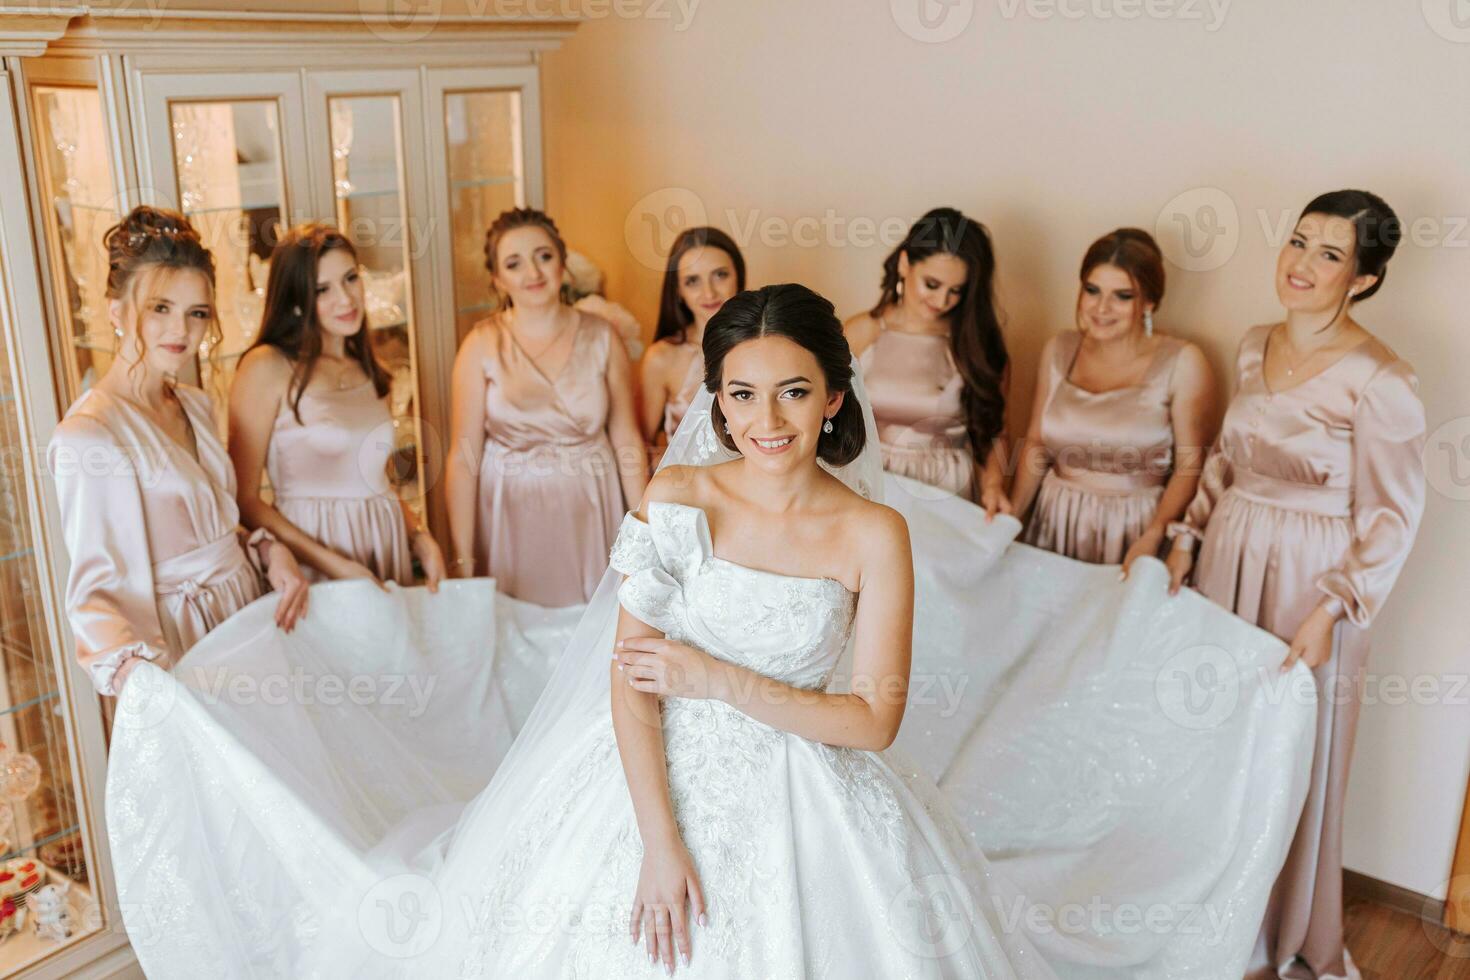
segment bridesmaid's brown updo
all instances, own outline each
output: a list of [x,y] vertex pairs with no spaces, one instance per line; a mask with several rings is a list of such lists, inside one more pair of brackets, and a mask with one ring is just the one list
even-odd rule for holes
[[[513,208],[502,212],[487,229],[484,246],[485,266],[492,276],[496,274],[498,245],[507,232],[524,227],[537,227],[543,230],[552,241],[564,267],[567,260],[567,247],[554,221],[544,211],[528,208]],[[567,300],[565,283],[561,289],[563,302]],[[509,305],[509,298],[496,295],[497,299]]]
[[[1157,310],[1165,292],[1165,273],[1162,253],[1153,237],[1146,231],[1136,228],[1126,227],[1117,229],[1098,239],[1087,250],[1082,261],[1079,278],[1084,285],[1090,272],[1100,265],[1112,265],[1121,269],[1129,276],[1145,303]],[[1081,294],[1079,290],[1078,306],[1080,310]]]
[[[213,257],[188,219],[177,211],[140,205],[104,233],[103,242],[110,258],[105,297],[122,300],[134,317],[138,315],[138,298],[160,273],[189,269],[203,273],[212,309],[214,304],[215,266]],[[217,317],[212,317],[205,343],[210,351],[216,350],[222,338]]]
[[[858,457],[865,446],[866,432],[861,405],[852,395],[852,354],[831,302],[803,285],[787,283],[740,292],[725,303],[706,325],[702,346],[706,369],[704,383],[711,394],[720,391],[724,356],[741,343],[764,336],[782,336],[812,353],[818,362],[830,391],[846,393],[838,412],[832,417],[833,431],[819,435],[817,457],[833,466],[845,465]],[[732,452],[739,452],[732,438],[725,430],[725,419],[717,398],[711,404],[711,423],[718,440]]]

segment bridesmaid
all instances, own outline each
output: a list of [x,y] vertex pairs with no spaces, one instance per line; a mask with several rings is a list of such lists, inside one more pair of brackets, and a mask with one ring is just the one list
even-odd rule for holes
[[1234,396],[1185,519],[1171,527],[1171,592],[1177,589],[1193,567],[1195,587],[1206,596],[1291,643],[1283,670],[1300,660],[1312,669],[1319,689],[1317,738],[1309,793],[1292,848],[1272,894],[1249,977],[1357,977],[1343,942],[1341,842],[1342,811],[1360,702],[1337,692],[1360,690],[1368,647],[1367,629],[1388,596],[1412,546],[1424,503],[1425,415],[1412,368],[1353,318],[1354,304],[1378,292],[1402,232],[1398,217],[1380,198],[1362,190],[1326,193],[1308,204],[1278,259],[1274,286],[1286,313],[1285,322],[1252,328],[1239,346]]
[[696,227],[680,232],[671,249],[662,286],[659,317],[653,343],[640,361],[641,427],[656,464],[703,380],[702,338],[706,324],[728,299],[746,288],[745,260],[733,240],[723,232],[711,227]]
[[[388,373],[374,358],[366,325],[364,285],[355,248],[338,230],[319,222],[291,228],[278,243],[272,256],[261,333],[239,365],[230,394],[230,450],[240,491],[240,509],[247,527],[264,527],[293,550],[310,580],[359,578],[413,585],[412,555],[418,557],[432,592],[446,573],[438,544],[388,482],[387,469],[393,450]],[[270,504],[261,495],[262,467],[267,471],[274,498]]]
[[1030,544],[1087,562],[1128,566],[1140,555],[1159,556],[1169,523],[1179,518],[1196,492],[1201,460],[1212,439],[1217,396],[1213,374],[1201,351],[1193,344],[1154,332],[1153,321],[1166,286],[1162,256],[1152,236],[1138,228],[1120,228],[1092,243],[1083,259],[1075,311],[1076,328],[1048,341],[1041,356],[1032,412],[1010,496],[1017,513],[1024,516],[1036,502],[1022,539]]
[[982,504],[989,517],[1013,511],[1004,490],[1003,435],[1009,363],[993,288],[995,261],[990,235],[982,224],[951,208],[935,208],[909,228],[904,241],[885,259],[880,298],[870,311],[847,320],[843,329],[859,362],[876,419],[884,468]]
[[48,449],[48,467],[55,478],[66,543],[71,559],[65,602],[80,661],[100,694],[117,695],[138,663],[150,660],[167,670],[212,628],[261,595],[260,565],[280,596],[275,621],[288,632],[307,611],[308,589],[291,551],[261,530],[246,539],[239,525],[232,468],[213,426],[211,402],[201,389],[176,383],[174,376],[192,364],[207,333],[216,342],[213,258],[185,217],[174,212],[140,206],[104,235],[110,264],[106,292],[110,320],[120,340],[118,354],[99,382],[75,402],[56,429]]
[[477,324],[464,340],[455,362],[452,386],[452,431],[446,490],[456,576],[493,575],[501,592],[550,608],[585,603],[599,583],[628,501],[640,501],[647,481],[647,458],[635,415],[630,363],[620,338],[609,323],[566,305],[558,294],[567,250],[553,221],[541,211],[514,208],[501,214],[487,231],[485,251],[493,286],[503,300],[501,310]]

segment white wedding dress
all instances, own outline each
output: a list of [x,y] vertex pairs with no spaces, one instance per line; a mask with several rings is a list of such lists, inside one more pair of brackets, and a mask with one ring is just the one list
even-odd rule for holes
[[[846,477],[855,489],[896,506],[909,522],[916,567],[916,619],[910,702],[896,750],[879,754],[823,746],[768,727],[719,702],[662,700],[671,799],[710,906],[708,927],[694,927],[690,977],[1052,977],[1074,980],[1233,980],[1240,975],[1304,793],[1315,705],[1299,695],[1305,668],[1270,684],[1283,645],[1192,593],[1167,599],[1159,563],[1142,561],[1131,578],[1012,543],[1015,521],[986,525],[976,507],[871,469]],[[438,595],[348,581],[313,585],[311,614],[288,636],[273,627],[274,596],[262,597],[197,644],[171,674],[143,664],[120,697],[108,775],[107,819],[121,910],[138,958],[149,978],[652,977],[656,971],[627,937],[627,920],[639,872],[640,844],[610,722],[608,676],[618,603],[669,634],[801,688],[842,687],[855,598],[836,582],[783,576],[715,558],[701,510],[654,504],[646,525],[629,516],[613,552],[613,567],[586,611],[547,611],[497,595],[486,579],[444,583]],[[666,458],[695,463],[721,459],[704,406],[693,405]]]

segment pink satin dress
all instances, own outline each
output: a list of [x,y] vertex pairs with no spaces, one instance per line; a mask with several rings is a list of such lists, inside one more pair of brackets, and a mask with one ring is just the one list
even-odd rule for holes
[[1075,385],[1069,378],[1083,337],[1075,330],[1062,334],[1055,345],[1040,428],[1048,466],[1023,537],[1026,543],[1086,562],[1117,565],[1154,519],[1159,499],[1171,475],[1174,447],[1170,390],[1172,375],[1185,344],[1176,338],[1162,337],[1143,380],[1139,384],[1095,393]]
[[980,483],[961,404],[963,381],[953,360],[948,336],[919,334],[890,330],[880,320],[880,330],[874,342],[858,358],[877,426],[884,469],[977,502]]
[[[413,582],[411,554],[402,507],[387,477],[387,464],[394,450],[392,420],[386,397],[379,397],[370,379],[343,390],[313,389],[303,392],[299,404],[299,422],[288,398],[283,399],[275,421],[266,463],[276,509],[300,530],[327,547],[369,568],[380,579],[410,586]],[[302,573],[313,582],[326,576],[303,563]]]
[[666,401],[664,416],[664,430],[667,437],[672,438],[704,380],[704,361],[701,350],[697,349],[694,354],[682,380],[679,390],[675,396]]
[[131,401],[95,387],[77,400],[57,427],[48,448],[48,469],[55,479],[64,536],[71,560],[66,590],[66,606],[78,657],[101,694],[115,694],[112,681],[118,668],[129,656],[140,656],[168,669],[208,632],[263,593],[262,577],[247,555],[237,507],[233,466],[212,423],[214,416],[208,396],[197,388],[179,385],[175,390],[194,431],[198,459],[177,443]]
[[1424,506],[1425,478],[1421,456],[1426,436],[1425,414],[1411,367],[1375,338],[1363,343],[1322,372],[1280,392],[1267,387],[1262,368],[1270,325],[1250,329],[1237,354],[1237,388],[1185,519],[1170,529],[1202,538],[1194,573],[1195,588],[1217,603],[1288,641],[1319,603],[1338,615],[1331,658],[1314,672],[1319,690],[1317,737],[1309,794],[1288,858],[1271,897],[1249,977],[1332,977],[1357,976],[1343,943],[1341,837],[1343,805],[1360,702],[1358,698],[1368,650],[1367,629],[1390,592],[1411,549]]
[[479,477],[479,511],[476,529],[476,575],[493,575],[501,592],[548,608],[587,603],[606,569],[610,549],[626,510],[616,460],[606,429],[609,410],[607,368],[611,344],[622,342],[607,322],[580,312],[570,355],[555,378],[546,377],[497,318],[484,321],[476,328],[490,332],[483,367],[486,380],[485,447]]

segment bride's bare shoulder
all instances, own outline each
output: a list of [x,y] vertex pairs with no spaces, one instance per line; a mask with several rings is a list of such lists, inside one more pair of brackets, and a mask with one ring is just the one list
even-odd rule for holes
[[645,491],[644,502],[656,502],[675,503],[703,507],[706,503],[713,485],[712,480],[720,467],[729,463],[710,466],[690,465],[669,465],[659,470],[651,479]]
[[884,564],[896,561],[906,565],[911,565],[911,548],[907,523],[903,516],[892,507],[866,499],[851,493],[841,504],[840,520],[842,536],[853,544],[865,568],[872,562]]

